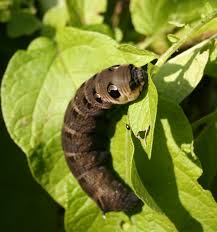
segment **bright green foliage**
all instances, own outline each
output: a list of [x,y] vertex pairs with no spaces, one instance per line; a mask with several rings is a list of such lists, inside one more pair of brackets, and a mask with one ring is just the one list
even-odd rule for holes
[[43,24],[46,26],[50,26],[50,27],[58,29],[63,27],[66,26],[67,22],[69,21],[69,17],[66,6],[64,3],[65,2],[61,2],[58,5],[53,7],[47,11],[43,18]]
[[[217,227],[217,221],[215,217],[217,210],[216,204],[212,198],[209,192],[204,191],[197,181],[197,179],[201,173],[200,165],[192,149],[188,151],[182,147],[192,147],[192,143],[193,139],[190,125],[182,111],[177,105],[159,98],[158,110],[152,156],[151,160],[144,158],[145,156],[140,146],[136,146],[134,158],[138,173],[143,184],[152,198],[158,206],[170,219],[175,225],[178,231],[202,231],[202,227],[206,231],[215,231]],[[198,211],[198,206],[202,209]],[[209,212],[209,216],[207,216],[207,212]]]
[[209,54],[209,48],[206,46],[209,41],[205,41],[200,44],[192,48],[169,60],[167,63],[163,65],[160,71],[159,71],[154,79],[154,81],[158,90],[159,94],[161,94],[166,98],[179,104],[184,98],[190,94],[200,81],[202,79],[204,70],[208,60]]
[[124,55],[124,56],[129,57],[138,61],[139,62],[148,63],[150,59],[153,60],[158,58],[158,55],[154,53],[147,50],[138,49],[138,48],[129,44],[122,44],[118,47],[120,51],[121,50]]
[[132,0],[131,3],[130,8],[132,16],[133,23],[137,31],[141,33],[146,35],[150,35],[163,32],[170,25],[171,27],[171,21],[174,21],[176,25],[182,23],[187,23],[202,17],[217,7],[217,2],[212,0],[200,1],[188,0],[190,1],[179,1],[179,2],[172,0],[160,0],[156,1],[148,0]]
[[[113,156],[114,168],[124,180],[130,185],[146,204],[143,208],[142,212],[132,217],[131,221],[122,213],[109,213],[104,220],[100,211],[92,200],[85,195],[67,168],[61,147],[60,135],[64,111],[68,102],[80,84],[95,73],[108,66],[119,63],[133,63],[137,65],[143,65],[156,57],[147,52],[145,58],[139,54],[127,52],[119,49],[115,41],[101,34],[68,28],[57,32],[55,42],[45,38],[40,38],[32,42],[27,51],[19,51],[12,59],[5,74],[2,86],[2,101],[4,117],[9,131],[14,140],[27,154],[29,164],[33,174],[39,183],[52,195],[54,199],[66,208],[66,216],[65,221],[67,231],[86,231],[88,227],[90,231],[97,231],[120,230],[122,226],[127,227],[128,231],[137,230],[142,224],[145,231],[174,231],[174,225],[178,230],[192,227],[196,229],[211,226],[213,232],[217,222],[213,216],[208,219],[206,215],[207,210],[215,216],[217,209],[211,196],[202,189],[196,180],[200,176],[201,170],[196,161],[192,146],[192,137],[190,125],[177,105],[161,100],[158,109],[157,123],[155,129],[155,122],[157,102],[156,90],[150,78],[148,88],[145,93],[144,99],[135,103],[129,107],[129,121],[125,116],[120,120],[114,129],[115,133],[111,141],[110,149]],[[182,98],[177,92],[177,81],[183,82],[186,76],[182,75],[178,78],[173,78],[173,85],[168,85],[164,79],[155,77],[158,90],[162,95],[170,91],[177,101],[189,94],[189,91],[183,91]],[[153,150],[151,160],[148,159],[138,139],[133,136],[133,144],[131,137],[131,132],[126,129],[126,124],[130,125],[133,131],[144,130],[149,124],[152,129],[147,136],[147,147],[146,151],[150,156],[153,142]],[[181,56],[183,64],[187,63],[190,57],[195,56],[201,52],[195,53],[195,49],[191,49]],[[204,67],[203,62],[207,62],[208,52],[204,51],[196,61]],[[182,70],[178,57],[173,59],[176,67],[175,73]],[[197,212],[198,204],[205,209]],[[198,81],[191,83],[191,88],[195,87]],[[181,223],[184,219],[185,224]]]
[[95,0],[66,0],[70,17],[70,24],[77,27],[83,25],[94,24],[103,22],[103,17],[99,14],[103,14],[104,11],[105,13],[106,8],[107,0],[99,0],[101,1]]
[[97,32],[110,36],[111,38],[115,38],[115,36],[113,32],[109,26],[105,24],[93,24],[89,25],[85,25],[81,26],[81,29],[89,31],[93,31]]
[[[191,124],[179,104],[194,91],[202,79],[204,72],[210,76],[216,77],[216,40],[210,38],[175,56],[162,65],[156,75],[152,76],[153,65],[149,63],[159,58],[154,52],[140,49],[132,43],[118,44],[120,40],[126,41],[126,31],[118,29],[122,25],[108,26],[108,15],[104,17],[102,13],[111,8],[110,1],[68,0],[60,0],[54,7],[51,0],[48,8],[43,1],[39,1],[44,12],[42,23],[38,20],[32,2],[26,1],[25,9],[12,14],[8,5],[12,4],[14,10],[20,8],[24,0],[11,2],[4,0],[0,5],[0,20],[8,22],[7,26],[9,35],[16,37],[35,32],[41,28],[44,36],[40,36],[32,41],[26,50],[20,50],[15,53],[9,62],[2,81],[1,90],[2,109],[4,120],[11,137],[27,156],[28,164],[35,179],[65,210],[65,232],[127,231],[132,232],[217,232],[217,205],[208,189],[215,187],[217,169],[216,160],[216,112]],[[61,131],[64,113],[68,103],[82,83],[99,71],[115,64],[129,64],[129,62],[139,67],[147,64],[148,84],[140,96],[136,101],[107,112],[106,116],[110,120],[104,132],[110,136],[109,150],[112,155],[113,167],[122,180],[131,187],[144,204],[141,211],[129,216],[123,212],[110,212],[104,216],[93,200],[85,194],[67,167],[61,145]],[[147,43],[151,43],[152,39],[162,39],[156,35],[167,29],[181,26],[211,11],[217,4],[213,1],[169,1],[131,0],[130,9],[134,27],[140,33],[153,36]],[[167,37],[172,44],[180,40],[174,33]],[[118,10],[118,5],[113,4],[113,8]],[[115,16],[110,14],[111,22]],[[8,19],[3,15],[8,13]],[[213,90],[213,100],[216,94]],[[185,34],[183,29],[181,36]]]
[[[80,84],[95,73],[106,67],[110,66],[117,63],[133,63],[137,65],[144,65],[143,61],[138,62],[131,57],[126,58],[117,47],[116,42],[111,39],[100,34],[82,31],[74,29],[64,29],[57,34],[56,43],[46,38],[39,38],[32,43],[27,51],[20,51],[15,55],[11,61],[5,76],[2,86],[2,100],[4,117],[8,119],[6,123],[9,131],[14,139],[21,147],[28,156],[31,169],[33,173],[38,180],[53,196],[57,201],[65,205],[65,200],[64,187],[68,173],[65,162],[61,146],[60,135],[64,111],[70,99],[73,95]],[[96,59],[102,61],[96,63]],[[150,57],[149,61],[154,58]]]
[[63,0],[58,2],[58,4],[47,11],[43,19],[44,26],[49,26],[54,29],[58,29],[62,28],[67,25],[70,25],[74,27],[79,27],[86,30],[99,32],[114,37],[113,32],[109,26],[105,24],[102,24],[103,20],[103,13],[106,9],[107,1],[105,0],[101,1],[83,0],[69,0],[63,1]]

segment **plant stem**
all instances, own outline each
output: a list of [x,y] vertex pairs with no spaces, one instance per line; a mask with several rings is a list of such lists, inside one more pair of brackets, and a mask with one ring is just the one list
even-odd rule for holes
[[189,30],[185,33],[184,33],[182,37],[167,50],[158,60],[153,70],[152,75],[154,75],[158,72],[160,68],[168,59],[184,42],[194,33],[198,30],[204,25],[216,17],[217,17],[217,11],[215,10],[210,14],[205,17],[197,22],[197,23],[192,26],[190,26]]

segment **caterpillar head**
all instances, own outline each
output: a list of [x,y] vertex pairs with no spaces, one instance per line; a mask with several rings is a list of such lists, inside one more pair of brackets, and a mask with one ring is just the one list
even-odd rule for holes
[[126,65],[115,65],[100,72],[96,77],[95,86],[97,94],[102,98],[104,102],[109,102],[113,104],[124,104],[131,101],[135,100],[140,94],[144,86],[148,83],[147,73],[143,70],[131,64]]

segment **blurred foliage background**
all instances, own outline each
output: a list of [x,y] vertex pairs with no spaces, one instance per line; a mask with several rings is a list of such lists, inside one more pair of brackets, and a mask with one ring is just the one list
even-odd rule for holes
[[[86,30],[95,31],[105,34],[122,43],[129,43],[143,49],[147,48],[152,51],[160,55],[166,51],[183,32],[183,24],[192,22],[200,18],[208,12],[217,7],[217,1],[144,1],[114,0],[104,1],[48,0],[0,0],[0,76],[2,77],[10,59],[15,52],[20,49],[26,49],[31,41],[41,35],[49,37],[54,36],[57,29],[68,25]],[[1,114],[0,127],[0,142],[1,146],[0,169],[0,225],[2,231],[64,231],[63,226],[63,218],[64,210],[52,200],[48,194],[35,182],[30,173],[25,156],[22,152],[13,142],[6,129]],[[207,67],[205,73],[206,77],[200,83],[190,96],[189,96],[182,102],[182,106],[190,121],[193,122],[214,111],[217,106],[217,85],[216,52],[213,52],[212,61]],[[215,19],[189,38],[185,44],[174,54],[174,56],[201,41],[213,35],[217,32],[217,19]],[[203,182],[203,178],[200,179],[201,184],[206,188],[211,190],[214,197],[217,199],[217,176],[215,176],[208,185]],[[207,149],[215,149],[217,140],[213,140],[213,148],[207,143]],[[215,134],[212,125],[207,133],[211,133]],[[199,156],[202,149],[206,149],[197,147]],[[206,136],[198,138],[206,140]]]

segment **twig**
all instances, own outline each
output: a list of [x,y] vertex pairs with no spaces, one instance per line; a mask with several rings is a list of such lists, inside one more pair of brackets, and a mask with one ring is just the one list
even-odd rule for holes
[[217,17],[217,11],[215,10],[210,14],[205,17],[197,22],[197,23],[192,26],[190,26],[189,30],[185,33],[184,33],[182,37],[167,50],[158,60],[154,68],[153,67],[152,75],[154,75],[158,72],[160,68],[168,59],[175,51],[179,49],[182,44],[194,33],[198,30],[204,25],[216,17]]

